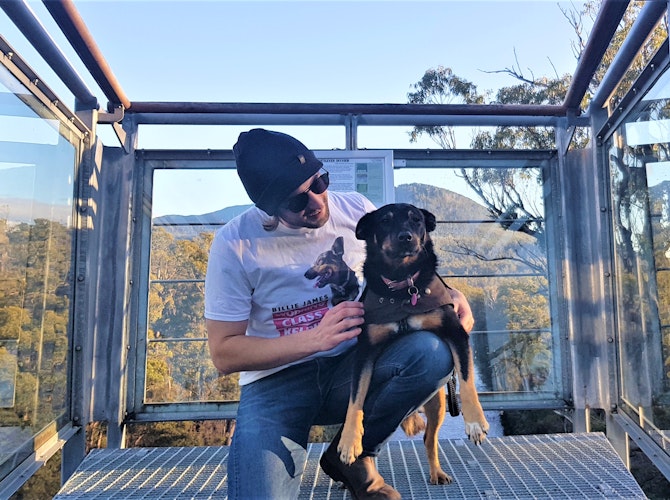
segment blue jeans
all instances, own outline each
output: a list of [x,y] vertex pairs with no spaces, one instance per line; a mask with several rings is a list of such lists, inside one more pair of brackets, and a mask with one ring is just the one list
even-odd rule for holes
[[[354,349],[335,357],[321,358],[296,365],[242,387],[236,426],[228,461],[228,494],[230,500],[269,499],[286,499],[297,498],[306,458],[306,447],[311,425],[328,425],[342,423],[346,415],[351,385]],[[364,427],[363,446],[365,454],[376,456],[382,446],[406,416],[418,408],[445,383],[453,368],[453,360],[449,348],[433,333],[422,331],[402,336],[392,342],[381,354],[375,365],[374,373],[364,407]]]

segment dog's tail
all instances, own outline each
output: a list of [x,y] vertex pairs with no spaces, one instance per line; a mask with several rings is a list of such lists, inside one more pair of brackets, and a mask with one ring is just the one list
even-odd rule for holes
[[426,424],[422,417],[420,415],[418,410],[410,415],[402,421],[401,426],[406,435],[410,437],[416,435],[425,430]]

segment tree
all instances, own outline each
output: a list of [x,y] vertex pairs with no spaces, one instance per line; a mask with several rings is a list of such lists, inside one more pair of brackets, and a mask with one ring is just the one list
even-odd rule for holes
[[[649,162],[668,161],[670,155],[666,145],[627,147],[615,135],[610,152],[610,166],[614,221],[614,240],[621,267],[617,278],[622,310],[627,311],[620,320],[623,330],[632,333],[623,337],[622,352],[634,366],[642,366],[649,356],[642,350],[641,336],[648,336],[656,346],[658,323],[667,324],[668,314],[663,312],[670,301],[670,277],[656,271],[668,263],[667,211],[662,206],[653,207],[662,199],[667,206],[668,196],[650,198],[644,165]],[[483,102],[489,104],[561,104],[571,83],[571,75],[537,77],[522,72],[515,56],[515,64],[498,71],[515,79],[519,83],[498,90],[492,98],[491,92],[481,92],[472,84],[461,79],[449,68],[429,69],[408,95],[409,103]],[[486,171],[461,169],[461,175],[487,208],[490,217],[503,227],[521,232],[540,240],[544,235],[543,212],[531,204],[533,198],[519,194],[523,170]],[[480,130],[472,139],[470,147],[474,149],[555,149],[555,138],[553,129],[538,127],[497,127],[491,130]],[[665,17],[644,43],[607,104],[614,109],[631,88],[635,80],[657,51],[669,33]],[[581,104],[581,110],[587,109],[617,52],[625,40],[645,2],[631,2],[592,80]],[[576,60],[582,58],[588,37],[586,27],[594,21],[601,3],[593,0],[585,3],[581,10],[567,9],[561,11],[576,35],[571,47]],[[422,127],[414,127],[410,135],[410,141],[415,141],[424,133],[442,148],[456,148],[455,133],[452,127]],[[666,100],[651,101],[640,113],[641,119],[658,120],[670,117],[670,106]],[[577,128],[570,148],[585,148],[590,139],[588,128]],[[488,261],[498,258],[467,245],[460,245],[460,253]],[[670,333],[663,340],[666,371],[670,363]],[[652,370],[650,377],[655,380],[659,379]],[[512,261],[517,257],[510,253],[507,258]],[[650,218],[651,213],[666,215]],[[535,180],[541,184],[542,180],[539,174]],[[670,387],[670,377],[665,384]]]
[[[520,83],[502,88],[493,95],[490,91],[480,92],[474,84],[456,75],[451,68],[441,67],[428,69],[420,80],[413,85],[414,92],[408,93],[408,102],[428,104],[445,103],[482,104],[559,104],[563,102],[571,81],[571,75],[534,77],[524,74],[515,58],[515,64],[495,72],[505,73]],[[541,236],[538,232],[541,215],[514,189],[518,184],[515,179],[522,173],[513,169],[482,174],[462,169],[461,175],[489,209],[491,217],[504,225],[525,218],[533,227],[522,224],[517,227],[520,231]],[[493,131],[487,130],[479,131],[473,138],[470,145],[471,149],[555,149],[555,134],[552,127],[523,127],[497,126]],[[595,93],[618,49],[625,39],[644,2],[634,2],[626,12],[598,70],[591,81],[582,106],[584,110]],[[575,32],[576,40],[572,44],[575,59],[579,61],[584,50],[587,37],[584,26],[589,18],[593,22],[601,2],[593,0],[585,3],[581,10],[560,10]],[[443,149],[456,149],[456,140],[454,128],[449,126],[416,126],[410,133],[410,141],[415,142],[422,135],[426,134]],[[643,68],[662,42],[667,31],[667,25],[665,30],[660,30],[645,43],[633,67],[618,90],[618,100],[625,93],[637,71]],[[571,144],[572,148],[584,148],[589,140],[589,128],[578,128]]]

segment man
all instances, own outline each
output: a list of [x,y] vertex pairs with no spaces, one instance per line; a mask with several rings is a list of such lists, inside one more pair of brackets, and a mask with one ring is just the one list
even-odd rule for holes
[[[285,134],[257,128],[241,134],[233,149],[240,178],[254,206],[219,229],[212,243],[205,286],[205,309],[210,351],[214,365],[223,375],[240,371],[241,397],[228,464],[228,493],[230,499],[296,499],[306,458],[307,441],[311,426],[343,423],[351,386],[353,349],[363,321],[363,306],[356,299],[361,290],[358,282],[343,295],[342,286],[328,282],[334,276],[334,262],[361,277],[365,251],[363,243],[355,238],[355,228],[360,217],[376,208],[361,194],[328,192],[329,176],[318,159],[301,142]],[[449,349],[431,332],[417,332],[398,339],[385,350],[377,362],[365,408],[363,454],[349,467],[341,463],[336,452],[338,435],[320,461],[331,477],[344,483],[356,499],[396,499],[401,497],[378,473],[374,458],[403,419],[443,386],[454,365]],[[466,299],[457,291],[455,308],[468,332],[474,323]],[[315,263],[327,259],[329,251],[334,254],[320,274]]]

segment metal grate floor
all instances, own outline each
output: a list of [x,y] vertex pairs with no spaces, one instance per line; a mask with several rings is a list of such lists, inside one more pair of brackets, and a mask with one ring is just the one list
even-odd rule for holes
[[[577,433],[490,438],[479,448],[462,439],[440,440],[442,468],[455,479],[451,485],[435,486],[427,483],[428,467],[422,440],[390,441],[378,458],[379,473],[407,499],[571,499],[646,499],[644,493],[602,433]],[[54,499],[58,500],[85,499],[184,499],[226,498],[226,463],[228,455],[228,447],[93,449]],[[300,499],[350,499],[349,494],[321,471],[317,462],[328,444],[309,444],[308,461],[303,477]]]

